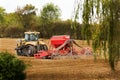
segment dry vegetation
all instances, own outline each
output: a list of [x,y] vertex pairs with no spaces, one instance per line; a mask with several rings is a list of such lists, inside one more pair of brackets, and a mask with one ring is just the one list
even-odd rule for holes
[[[119,80],[120,78],[120,61],[118,64],[117,69],[114,73],[110,70],[109,65],[107,61],[106,62],[102,59],[97,59],[99,60],[94,61],[93,57],[89,55],[86,55],[82,56],[78,59],[68,59],[52,60],[46,60],[36,59],[32,57],[17,57],[24,61],[27,65],[27,68],[25,72],[27,76],[26,80],[84,80],[82,79],[87,80],[99,79],[102,80]],[[12,53],[14,54],[12,55],[16,55],[15,52],[14,48],[16,47],[16,40],[18,39],[7,39],[3,38],[5,39],[0,39],[0,51],[8,51]],[[84,43],[80,41],[78,41],[82,46],[86,46],[86,43]],[[48,40],[44,40],[46,41],[47,44],[48,42]]]

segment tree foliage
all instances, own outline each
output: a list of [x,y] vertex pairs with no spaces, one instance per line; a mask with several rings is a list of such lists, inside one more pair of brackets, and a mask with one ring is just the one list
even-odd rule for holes
[[0,38],[2,35],[3,37],[2,32],[4,32],[4,29],[2,29],[4,26],[4,24],[5,20],[4,22],[5,18],[4,18],[6,14],[5,11],[5,9],[1,7],[0,8]]
[[60,10],[58,6],[53,4],[54,3],[49,3],[44,6],[43,7],[43,8],[40,13],[41,13],[41,21],[45,23],[48,22],[52,22],[58,20],[60,16],[61,15]]
[[29,4],[26,5],[22,7],[16,7],[18,8],[14,11],[16,12],[9,13],[5,13],[4,9],[2,7],[4,15],[2,15],[4,18],[4,20],[0,26],[0,37],[6,37],[17,38],[24,37],[24,32],[27,31],[39,31],[41,33],[40,36],[40,37],[45,38],[49,38],[54,35],[70,35],[72,39],[73,38],[78,39],[82,39],[82,37],[80,33],[81,31],[81,24],[79,24],[76,20],[76,27],[77,25],[75,32],[72,28],[71,30],[71,24],[73,24],[73,21],[71,20],[66,20],[64,21],[60,20],[60,16],[61,12],[58,6],[53,4],[54,3],[49,3],[45,5],[41,11],[41,14],[37,15],[36,14],[36,9],[33,5]]
[[36,14],[35,10],[36,10],[35,6],[31,5],[32,4],[28,4],[22,8],[20,8],[18,7],[15,13],[16,14],[19,21],[21,22],[22,26],[28,30],[29,28],[30,30],[33,25],[34,27],[35,19],[34,17],[36,16]]
[[2,23],[1,21],[0,25],[0,37],[23,37],[25,31],[32,30],[34,30],[34,26],[35,27],[37,26],[36,21],[37,23],[36,18],[37,17],[35,12],[36,10],[36,8],[30,4],[28,6],[28,4],[23,7],[22,8],[18,7],[15,12],[11,13],[5,13],[3,8],[2,10],[1,8],[2,13],[1,11],[1,15],[4,19],[4,22],[1,18]]
[[23,62],[15,57],[16,56],[12,56],[10,53],[6,52],[0,52],[0,80],[24,80],[25,78],[25,73],[23,71],[25,70],[25,66],[24,62]]
[[[40,24],[42,31],[41,33],[43,33],[45,37],[46,35],[50,36],[51,33],[50,33],[52,28],[52,26],[50,26],[52,23],[57,21],[61,18],[59,18],[61,13],[60,14],[60,10],[58,6],[53,4],[54,3],[48,3],[44,6],[43,7],[40,13],[40,23],[42,24]],[[48,34],[49,32],[50,34]]]
[[[92,39],[93,45],[93,49],[96,51],[98,48],[103,49],[105,57],[106,56],[108,52],[109,65],[110,64],[112,70],[115,70],[115,66],[116,62],[118,62],[120,54],[119,48],[120,42],[120,27],[119,29],[120,23],[120,0],[84,0],[83,8],[83,12],[82,16],[83,20],[83,33],[85,37],[88,41],[88,43],[90,39]],[[92,33],[92,36],[89,34]]]
[[69,35],[72,37],[70,38],[78,39],[82,39],[82,35],[80,34],[81,30],[81,25],[79,23],[75,23],[77,24],[76,29],[78,31],[74,32],[72,28],[71,30],[71,25],[72,21],[71,20],[67,20],[65,21],[58,21],[50,23],[49,24],[44,26],[45,30],[43,29],[42,24],[39,29],[39,30],[41,34],[39,35],[44,38],[49,38],[54,35]]
[[[47,17],[48,16],[47,13],[52,13],[57,15],[51,15],[50,19],[51,18],[54,18],[49,21],[40,17],[43,15],[39,14],[41,15],[36,15],[35,10],[37,9],[34,6],[30,5],[26,5],[23,7],[22,8],[18,7],[15,12],[11,13],[6,13],[3,15],[4,19],[3,23],[2,24],[1,26],[0,24],[0,37],[12,37],[10,38],[24,37],[24,32],[27,31],[39,31],[41,33],[40,36],[40,37],[45,38],[49,38],[54,35],[70,35],[72,39],[73,38],[78,39],[82,39],[82,37],[80,33],[81,31],[81,26],[77,21],[76,24],[76,30],[75,32],[72,28],[71,30],[71,25],[73,22],[74,21],[70,20],[61,21],[59,17],[60,17],[60,15],[58,16],[57,12],[58,13],[60,13],[60,11],[54,12],[54,10],[59,10],[59,8],[51,3],[50,4],[46,4],[45,6],[48,5],[52,6],[53,9],[50,8],[50,11],[49,8],[50,7],[47,7],[48,11],[49,12],[45,13]],[[42,7],[44,8],[44,6]]]
[[0,9],[0,25],[4,20],[5,12],[5,8],[4,10],[1,6]]

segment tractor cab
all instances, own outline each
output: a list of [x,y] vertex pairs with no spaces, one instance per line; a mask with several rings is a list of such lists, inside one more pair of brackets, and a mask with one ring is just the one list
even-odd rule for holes
[[25,41],[38,41],[40,32],[25,32]]

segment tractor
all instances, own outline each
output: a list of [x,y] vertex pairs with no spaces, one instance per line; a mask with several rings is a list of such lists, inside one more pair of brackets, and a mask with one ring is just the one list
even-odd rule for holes
[[23,33],[25,34],[25,35],[24,39],[21,39],[17,41],[17,47],[15,49],[17,53],[17,55],[24,56],[32,56],[38,52],[39,51],[44,50],[44,51],[48,50],[48,49],[47,45],[42,41],[44,40],[39,40],[39,36],[40,32],[29,32],[31,31]]

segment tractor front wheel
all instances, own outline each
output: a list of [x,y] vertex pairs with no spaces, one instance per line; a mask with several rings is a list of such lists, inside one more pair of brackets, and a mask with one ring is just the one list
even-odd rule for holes
[[18,56],[22,55],[21,54],[21,50],[16,50]]
[[35,46],[31,45],[26,45],[20,48],[21,49],[16,49],[17,55],[20,56],[33,56],[36,52],[37,54],[37,48],[36,50]]

